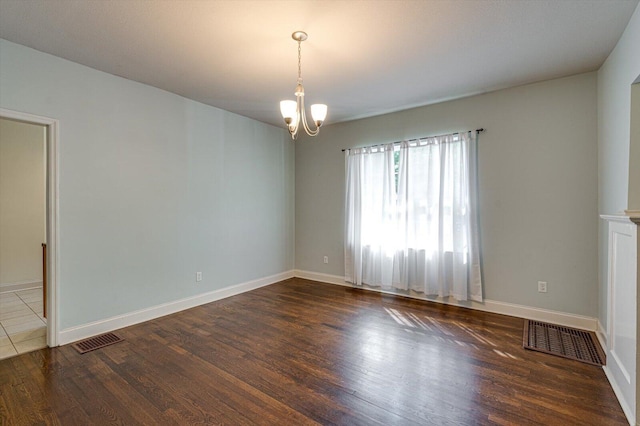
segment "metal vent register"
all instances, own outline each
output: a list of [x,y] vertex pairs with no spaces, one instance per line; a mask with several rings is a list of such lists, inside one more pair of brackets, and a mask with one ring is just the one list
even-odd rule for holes
[[77,350],[82,354],[114,344],[123,341],[123,339],[112,333],[107,333],[102,335],[101,335],[84,340],[73,344],[73,347]]
[[596,340],[594,333],[562,326],[531,320],[525,320],[523,340],[523,348],[550,354],[591,364],[601,366],[605,364],[605,356],[600,346]]

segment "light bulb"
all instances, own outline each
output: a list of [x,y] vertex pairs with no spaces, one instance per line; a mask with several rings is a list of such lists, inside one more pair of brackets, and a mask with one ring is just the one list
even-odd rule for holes
[[292,100],[285,100],[280,102],[281,113],[286,123],[289,124],[293,121],[296,116],[297,103]]
[[312,105],[311,106],[311,114],[313,119],[317,126],[321,125],[324,120],[325,120],[327,113],[327,105],[323,104],[314,104]]

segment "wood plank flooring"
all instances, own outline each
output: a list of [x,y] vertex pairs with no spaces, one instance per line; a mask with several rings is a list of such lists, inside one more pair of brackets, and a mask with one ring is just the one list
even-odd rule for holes
[[372,425],[619,425],[628,424],[601,367],[521,349],[523,320],[509,317],[297,279],[293,279],[115,332],[126,341],[81,356],[70,346],[36,351],[0,361],[0,425],[59,424],[63,425],[154,424],[306,425],[311,424]]

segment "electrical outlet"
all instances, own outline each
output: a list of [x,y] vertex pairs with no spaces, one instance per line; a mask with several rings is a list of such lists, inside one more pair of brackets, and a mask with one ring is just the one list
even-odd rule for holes
[[324,264],[328,264],[329,263],[328,256],[324,256],[323,260],[324,262]]
[[538,292],[545,293],[547,292],[547,282],[542,281],[538,281]]
[[202,281],[202,272],[196,272],[196,282],[198,282]]

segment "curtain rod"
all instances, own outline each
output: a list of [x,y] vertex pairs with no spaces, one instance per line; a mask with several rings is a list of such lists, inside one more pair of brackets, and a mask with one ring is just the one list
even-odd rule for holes
[[[406,142],[410,142],[417,141],[425,139],[438,137],[450,135],[457,135],[461,132],[454,132],[456,133],[447,134],[417,138],[406,140]],[[483,132],[484,132],[485,128],[479,128],[475,130],[476,134]],[[365,147],[367,148],[371,148],[383,145],[387,145],[385,144],[375,144],[377,145],[372,145]],[[392,143],[395,144],[393,145],[402,143],[404,141],[397,141]],[[472,130],[468,130],[470,131],[462,132],[465,133],[472,132]],[[342,149],[342,152],[346,151],[348,149]],[[363,147],[356,147],[359,148],[365,148]],[[348,148],[351,149],[357,149],[355,148]]]

